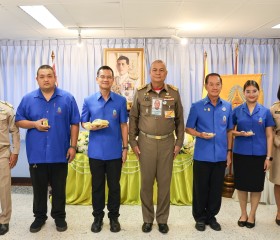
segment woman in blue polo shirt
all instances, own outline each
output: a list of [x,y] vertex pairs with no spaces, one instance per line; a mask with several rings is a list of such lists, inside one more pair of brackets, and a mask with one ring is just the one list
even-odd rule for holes
[[[259,85],[253,80],[248,80],[244,85],[243,89],[246,100],[247,101],[233,110],[233,121],[235,128],[233,135],[235,136],[233,154],[233,166],[235,178],[234,183],[238,193],[238,197],[241,209],[241,216],[237,224],[241,227],[253,228],[255,225],[256,212],[264,185],[265,172],[269,169],[272,153],[273,136],[272,127],[275,125],[269,109],[266,108],[257,102],[259,94]],[[250,199],[251,209],[248,215],[247,210],[246,211],[248,197],[248,192],[250,192]]]

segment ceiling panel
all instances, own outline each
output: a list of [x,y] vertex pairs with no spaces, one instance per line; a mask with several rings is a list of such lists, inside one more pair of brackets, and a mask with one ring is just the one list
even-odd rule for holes
[[[5,0],[0,2],[0,39],[28,39],[32,40],[41,39],[70,39],[77,38],[77,28],[81,28],[83,38],[158,37],[170,37],[173,33],[183,37],[229,37],[240,38],[245,37],[268,38],[280,38],[280,29],[271,29],[272,26],[280,23],[280,0],[274,0],[173,0],[64,0],[47,0],[43,1],[37,0]],[[47,30],[18,7],[19,4],[25,5],[30,4],[43,4],[61,21],[65,28],[61,30]],[[196,24],[200,27],[196,29],[182,29],[187,24]],[[89,27],[92,31],[86,31]]]

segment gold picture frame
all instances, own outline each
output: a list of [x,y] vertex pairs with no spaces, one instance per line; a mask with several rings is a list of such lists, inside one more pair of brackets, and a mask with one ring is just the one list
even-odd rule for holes
[[127,99],[127,109],[130,110],[132,103],[133,97],[137,87],[141,86],[145,83],[144,68],[144,48],[105,48],[104,51],[104,65],[110,66],[114,72],[115,79],[114,83],[112,87],[112,91],[117,93],[123,96]]

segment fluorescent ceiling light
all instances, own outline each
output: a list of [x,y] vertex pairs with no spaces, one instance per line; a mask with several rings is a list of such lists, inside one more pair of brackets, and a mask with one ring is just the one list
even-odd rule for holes
[[180,43],[182,45],[186,45],[188,42],[189,41],[185,38],[178,37],[177,35],[171,35],[171,39],[175,40],[175,41]]
[[198,23],[187,23],[182,25],[178,28],[181,30],[187,31],[188,30],[198,30],[202,28],[202,25]]
[[280,24],[273,26],[272,28],[280,29],[278,28],[280,28]]
[[48,10],[48,9],[41,5],[37,5],[35,6],[19,6],[21,9],[31,16],[37,21],[41,24],[48,29],[53,29],[64,28],[64,27]]

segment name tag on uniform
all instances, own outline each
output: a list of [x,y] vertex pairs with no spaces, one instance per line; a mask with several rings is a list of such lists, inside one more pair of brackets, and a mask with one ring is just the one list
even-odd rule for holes
[[174,118],[175,116],[175,112],[172,110],[168,110],[170,111],[165,111],[165,118]]

